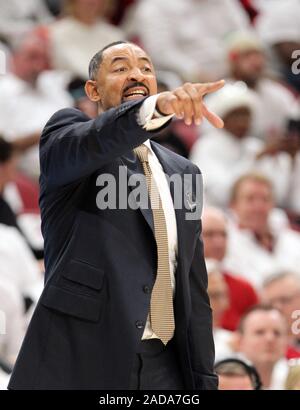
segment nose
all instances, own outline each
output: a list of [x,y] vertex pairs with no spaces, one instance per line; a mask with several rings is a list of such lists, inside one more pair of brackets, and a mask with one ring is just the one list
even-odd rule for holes
[[130,81],[142,82],[144,78],[144,76],[142,72],[138,67],[134,67],[129,73],[129,77],[128,75]]
[[274,332],[270,331],[266,333],[265,338],[268,343],[272,343],[274,342],[276,338]]

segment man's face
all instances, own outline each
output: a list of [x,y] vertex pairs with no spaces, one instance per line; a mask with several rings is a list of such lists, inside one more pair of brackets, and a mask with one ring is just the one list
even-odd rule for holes
[[0,168],[1,184],[5,185],[5,184],[14,180],[16,176],[17,170],[18,160],[18,156],[15,154],[13,154],[12,158],[5,162],[1,164],[0,163]]
[[253,390],[253,387],[252,382],[249,376],[245,375],[243,376],[219,375],[219,390]]
[[245,180],[239,187],[235,200],[231,205],[238,218],[240,225],[244,228],[249,229],[256,233],[262,232],[266,230],[268,225],[268,217],[273,207],[272,193],[270,187],[263,182],[252,180]]
[[285,318],[288,324],[288,329],[291,334],[292,330],[292,325],[295,319],[292,318],[292,313],[297,310],[300,310],[300,284],[297,280],[292,277],[286,277],[279,280],[269,284],[268,286],[263,289],[261,296],[264,303],[268,304],[281,311]]
[[281,314],[275,310],[270,311],[255,311],[249,314],[244,323],[244,330],[240,338],[239,351],[245,355],[247,359],[254,363],[254,365],[274,365],[280,358],[284,357],[287,342],[286,335],[286,324]]
[[227,241],[227,232],[225,219],[220,215],[215,215],[207,213],[204,213],[202,220],[203,228],[202,235],[204,243],[204,250],[205,258],[210,259],[214,259],[218,261],[222,261],[225,257]]
[[251,113],[249,109],[245,107],[241,107],[229,113],[225,116],[224,121],[224,128],[232,134],[240,140],[248,134],[251,123]]
[[86,16],[84,15],[98,16],[104,11],[105,7],[105,0],[73,0],[73,9],[76,16]]
[[235,71],[240,79],[246,82],[250,86],[254,86],[257,80],[259,80],[264,71],[265,65],[265,58],[264,54],[260,51],[256,50],[251,50],[238,53],[232,63],[233,70]]
[[100,104],[100,108],[104,111],[112,107],[116,107],[125,102],[137,100],[157,93],[157,84],[154,69],[151,61],[147,54],[139,47],[131,44],[122,44],[111,47],[103,52],[103,60],[99,69],[96,81],[97,94],[96,101]]
[[229,298],[227,285],[223,276],[221,273],[216,273],[212,272],[212,273],[208,275],[208,293],[210,300],[213,316],[213,323],[215,327],[219,326],[219,322],[224,312],[229,306]]
[[26,42],[25,42],[21,49],[17,51],[13,58],[14,67],[16,74],[24,80],[34,85],[38,78],[41,73],[48,68],[49,61],[49,57],[47,52],[45,46],[42,41],[37,40],[33,39],[30,39]]

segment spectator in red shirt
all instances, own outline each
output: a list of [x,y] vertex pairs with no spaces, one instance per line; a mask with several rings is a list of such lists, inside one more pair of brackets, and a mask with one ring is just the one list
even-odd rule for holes
[[[223,328],[234,331],[236,329],[241,317],[247,310],[258,302],[258,298],[256,293],[250,283],[230,272],[222,271],[224,277],[228,286],[229,292],[230,305],[223,315],[220,323]],[[203,235],[205,258],[215,259],[221,263],[225,257],[227,244],[227,224],[225,216],[222,211],[216,208],[205,208],[202,219],[203,227],[202,235]]]

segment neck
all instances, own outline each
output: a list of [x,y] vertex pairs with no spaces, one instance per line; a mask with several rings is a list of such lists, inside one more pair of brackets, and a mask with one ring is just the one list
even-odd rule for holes
[[97,15],[85,14],[80,14],[74,13],[74,17],[83,24],[88,25],[86,26],[91,26],[97,22],[98,18],[98,16]]
[[4,195],[3,194],[4,189],[5,185],[5,183],[4,182],[0,180],[0,196]]
[[274,364],[266,363],[268,364],[264,364],[258,365],[260,364],[254,364],[256,369],[258,372],[260,376],[262,383],[263,387],[267,389],[270,388],[273,370],[274,368]]
[[35,88],[37,82],[37,78],[29,78],[23,75],[18,69],[14,68],[12,71],[13,74],[20,79],[31,86],[33,88]]
[[240,228],[243,229],[248,229],[254,233],[255,234],[259,235],[270,234],[270,230],[268,226],[269,225],[263,225],[259,227],[253,228],[249,227],[248,225],[243,223],[244,222],[240,222],[239,225]]
[[258,80],[256,79],[247,79],[241,75],[238,71],[233,71],[232,76],[235,81],[241,81],[245,83],[251,89],[255,89],[257,86]]

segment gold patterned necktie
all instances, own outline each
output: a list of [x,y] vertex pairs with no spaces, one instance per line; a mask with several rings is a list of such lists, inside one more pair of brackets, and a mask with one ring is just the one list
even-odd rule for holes
[[148,155],[149,151],[147,145],[139,145],[134,151],[142,164],[147,184],[153,216],[154,227],[154,231],[157,247],[157,274],[155,283],[151,294],[150,313],[150,319],[152,330],[160,339],[166,345],[173,336],[175,327],[173,305],[173,301],[170,271],[168,241],[166,221],[158,188],[155,182],[148,160]]

